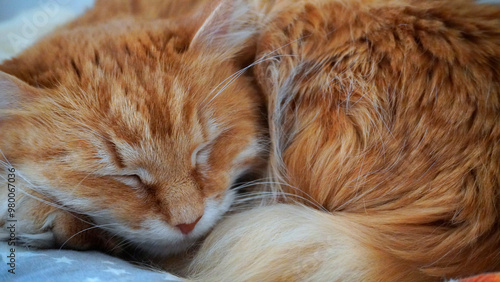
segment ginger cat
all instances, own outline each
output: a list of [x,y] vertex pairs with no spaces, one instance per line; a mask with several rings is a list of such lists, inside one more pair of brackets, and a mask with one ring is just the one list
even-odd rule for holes
[[[26,198],[26,220],[37,228],[28,229],[33,235],[48,229],[58,244],[67,239],[74,248],[95,244],[95,237],[102,238],[97,247],[106,250],[117,248],[110,237],[124,239],[154,255],[170,253],[205,234],[230,204],[230,199],[220,202],[214,219],[206,220],[213,194],[230,195],[228,188],[238,173],[260,165],[265,138],[258,105],[266,103],[271,141],[267,176],[273,181],[270,188],[277,200],[287,203],[261,207],[227,217],[211,232],[188,267],[182,270],[188,279],[204,281],[426,281],[460,277],[500,269],[500,81],[500,7],[463,0],[296,0],[255,1],[251,0],[197,1],[183,3],[132,1],[122,7],[114,1],[99,1],[93,10],[13,60],[3,64],[0,69],[22,80],[3,74],[1,80],[2,110],[0,149],[43,199],[70,207],[70,212]],[[155,229],[133,228],[165,213],[165,226]],[[172,113],[189,116],[193,103],[206,121],[199,123]],[[251,55],[254,80],[241,74],[240,67]],[[96,234],[70,237],[96,223],[101,225]],[[202,215],[192,234],[182,235],[182,230]],[[222,124],[235,130],[228,134],[209,133]],[[149,231],[142,242],[132,230]],[[200,140],[193,128],[207,131]],[[84,216],[88,223],[77,220],[73,213]],[[195,176],[187,173],[195,163]],[[207,141],[212,153],[204,153]],[[160,139],[153,132],[164,133]],[[136,196],[138,190],[147,196]]]
[[[111,3],[102,1],[82,18],[58,30],[15,58],[4,62],[0,67],[0,148],[4,155],[1,173],[7,187],[8,169],[16,169],[15,213],[8,210],[6,189],[1,190],[0,226],[7,225],[6,220],[15,215],[17,243],[35,247],[68,247],[80,249],[95,248],[110,251],[119,251],[122,245],[130,245],[149,254],[163,256],[183,250],[205,234],[229,208],[234,197],[234,191],[229,189],[242,174],[263,168],[265,138],[266,134],[261,95],[252,87],[252,79],[247,76],[234,77],[234,85],[225,80],[240,68],[235,59],[240,49],[248,45],[248,38],[235,38],[234,49],[222,50],[203,28],[203,11],[197,14],[198,19],[188,29],[174,19],[117,16],[102,22],[96,15]],[[94,24],[82,22],[93,17]],[[3,240],[9,236],[2,228]]]
[[332,213],[323,214],[304,207],[278,206],[258,208],[227,219],[212,232],[189,271],[193,278],[212,280],[223,276],[228,281],[411,281],[463,277],[500,268],[500,6],[478,4],[473,1],[310,0],[306,1],[276,1],[268,11],[269,18],[258,39],[254,73],[267,98],[271,143],[269,173],[275,184],[275,190],[286,192],[289,202],[297,201]]

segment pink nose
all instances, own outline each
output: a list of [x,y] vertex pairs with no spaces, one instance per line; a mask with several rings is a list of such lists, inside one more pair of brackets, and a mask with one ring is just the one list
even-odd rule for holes
[[189,234],[195,227],[198,222],[199,222],[202,217],[200,216],[198,219],[191,223],[187,224],[180,224],[175,226],[180,229],[181,232],[185,235]]

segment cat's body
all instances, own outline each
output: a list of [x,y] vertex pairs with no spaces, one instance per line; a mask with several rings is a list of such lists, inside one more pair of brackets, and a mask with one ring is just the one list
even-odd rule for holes
[[[52,87],[56,85],[76,86],[86,92],[110,93],[121,89],[145,99],[145,93],[165,93],[165,89],[194,88],[188,97],[196,102],[198,95],[220,101],[218,118],[227,118],[227,124],[245,128],[234,133],[239,138],[215,142],[222,148],[212,162],[226,163],[223,156],[240,137],[246,140],[234,150],[251,152],[249,161],[256,165],[260,150],[251,146],[252,140],[262,140],[258,110],[260,89],[265,95],[268,107],[271,144],[269,175],[278,189],[302,198],[304,203],[322,207],[333,214],[322,214],[305,207],[282,205],[263,207],[227,218],[208,238],[186,274],[195,279],[235,281],[240,280],[355,280],[394,281],[457,277],[500,269],[500,100],[500,8],[475,4],[471,1],[312,0],[308,1],[225,1],[219,7],[208,1],[195,1],[200,6],[190,12],[189,3],[176,9],[181,15],[170,12],[176,8],[145,7],[143,1],[133,1],[108,13],[118,20],[107,24],[109,33],[88,35],[96,22],[106,22],[107,8],[117,5],[114,1],[100,1],[95,9],[66,27],[83,26],[81,35],[60,30],[61,50],[48,52],[57,40],[49,39],[15,59],[0,66],[0,70],[13,74],[34,86]],[[32,156],[27,144],[36,140],[45,155],[51,152],[35,137],[50,129],[41,121],[28,130],[24,129],[29,113],[15,112],[21,121],[1,120],[0,147],[14,165],[37,176],[50,173],[33,167],[33,162],[48,156]],[[192,137],[180,134],[178,139],[152,146],[147,159],[164,154],[168,162],[152,164],[160,175],[183,175],[188,169],[171,154],[184,149],[170,149]],[[176,121],[163,106],[184,113],[186,108],[175,108],[178,92],[137,108],[159,115],[150,117],[161,130],[168,130],[163,121],[173,119],[173,125],[180,126],[185,120]],[[239,67],[236,53],[245,60],[249,54],[255,54],[254,73],[257,85],[244,79],[231,80]],[[74,187],[102,185],[102,177],[91,181],[93,168],[82,162],[71,169],[87,169],[72,179]],[[94,188],[91,198],[122,201],[115,207],[138,205],[141,201],[123,194],[117,198],[110,187],[108,193]],[[91,52],[79,55],[71,49],[93,50],[85,44],[103,46],[110,57]],[[52,112],[47,118],[58,120],[64,126],[79,127],[64,111],[56,118]],[[106,120],[111,137],[130,125]],[[187,201],[195,190],[186,190],[177,205],[195,209],[197,205]],[[151,141],[140,122],[135,126],[133,137]],[[212,95],[212,89],[230,82],[224,98]],[[60,159],[54,159],[49,169],[57,176],[64,168]],[[124,208],[131,217],[150,207],[140,205],[135,208]],[[226,100],[231,98],[240,115],[227,112]],[[101,104],[97,97],[83,104],[92,109]],[[70,145],[66,150],[78,152],[82,141]],[[226,177],[233,174],[231,165],[220,169]],[[109,89],[98,89],[94,79],[100,79]],[[171,176],[162,183],[186,183]],[[157,68],[158,59],[168,62],[166,68]],[[205,186],[220,181],[215,177],[203,182]],[[226,180],[217,191],[225,191],[230,182]],[[16,144],[27,135],[25,147]],[[212,224],[201,225],[200,235]],[[175,16],[175,21],[156,19]],[[193,215],[181,221],[187,222],[197,218]],[[168,242],[179,242],[178,238],[167,238]],[[77,135],[94,133],[90,131],[79,131]],[[8,84],[1,89],[18,89]],[[73,159],[86,159],[84,153]],[[135,115],[121,112],[120,117]],[[67,230],[66,239],[75,230]],[[115,248],[101,243],[102,248]],[[38,75],[50,67],[46,75]]]
[[[290,280],[294,277],[306,280],[375,281],[430,280],[434,277],[460,277],[500,268],[500,8],[478,5],[470,1],[296,1],[270,12],[273,17],[259,38],[257,60],[274,55],[274,60],[264,60],[255,66],[255,75],[267,97],[272,146],[270,170],[278,188],[299,197],[288,197],[316,208],[320,206],[333,213],[329,218],[300,208],[274,207],[258,209],[224,223],[209,237],[204,250],[193,264],[203,277],[229,276],[237,280],[252,279]],[[253,266],[227,259],[236,256],[260,261]],[[213,241],[221,251],[219,261],[210,256]],[[241,240],[256,247],[241,247]],[[267,220],[257,220],[265,215]]]
[[285,191],[305,197],[326,208],[367,227],[368,244],[411,264],[419,265],[426,273],[437,275],[462,275],[500,268],[500,94],[500,10],[459,1],[316,1],[320,4],[298,4],[281,11],[276,24],[267,29],[260,38],[259,53],[263,55],[292,42],[287,46],[276,51],[275,55],[294,54],[277,62],[268,61],[256,66],[256,74],[270,100],[269,109],[273,122],[271,131],[275,144],[275,174],[291,186],[298,188],[305,193],[285,187]]

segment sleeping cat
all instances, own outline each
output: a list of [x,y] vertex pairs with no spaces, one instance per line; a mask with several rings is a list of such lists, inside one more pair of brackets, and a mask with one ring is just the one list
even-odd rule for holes
[[[228,1],[198,1],[192,11],[183,8],[163,15],[158,2],[132,1],[122,7],[114,1],[98,1],[96,8],[15,59],[4,63],[1,85],[2,105],[0,148],[37,197],[58,205],[54,207],[24,196],[18,202],[32,208],[15,214],[25,216],[27,239],[55,236],[56,244],[80,248],[95,244],[105,250],[115,249],[122,240],[153,254],[173,252],[174,247],[203,235],[227,208],[231,199],[212,205],[213,195],[230,195],[228,188],[239,173],[260,165],[266,139],[258,105],[267,104],[271,144],[267,178],[272,179],[270,190],[282,204],[260,207],[227,217],[210,234],[184,273],[189,279],[207,281],[368,281],[435,280],[500,270],[500,124],[500,8],[464,0],[322,0]],[[253,80],[237,69],[253,56]],[[143,224],[165,215],[166,223],[155,229]],[[196,111],[202,119],[187,118]],[[181,233],[194,226],[191,236]],[[216,216],[206,219],[210,209]]]
[[[7,226],[7,220],[15,215],[17,243],[37,247],[68,247],[80,249],[95,248],[110,251],[119,251],[122,245],[130,245],[149,254],[164,256],[184,249],[206,233],[231,205],[235,193],[230,188],[240,175],[263,168],[265,130],[261,96],[254,88],[248,76],[230,76],[241,68],[234,59],[248,42],[247,36],[234,40],[234,49],[217,49],[218,41],[229,37],[212,38],[210,30],[203,29],[204,11],[198,12],[189,29],[179,21],[164,19],[159,15],[149,18],[116,16],[113,20],[102,22],[94,16],[112,2],[102,1],[79,20],[80,24],[71,23],[55,32],[15,58],[0,65],[0,147],[4,156],[1,174],[7,188],[7,174],[15,174],[15,213],[8,210],[6,189],[1,189],[0,225]],[[96,24],[84,23],[90,17]],[[4,227],[2,233],[5,240],[8,236]]]
[[[188,273],[194,278],[211,281],[223,276],[226,281],[428,281],[500,270],[500,7],[462,0],[436,1],[400,0],[332,0],[278,1],[267,12],[269,18],[258,39],[254,75],[267,98],[272,146],[269,169],[276,190],[286,193],[290,202],[297,201],[317,209],[324,209],[332,214],[324,214],[305,207],[285,205],[258,208],[226,219],[210,234]],[[272,53],[274,60],[261,60]]]

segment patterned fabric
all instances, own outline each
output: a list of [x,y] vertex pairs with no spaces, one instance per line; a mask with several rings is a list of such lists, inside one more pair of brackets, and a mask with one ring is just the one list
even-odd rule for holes
[[66,250],[30,250],[19,247],[15,247],[14,260],[7,256],[12,256],[10,248],[6,242],[0,242],[0,281],[44,281],[57,282],[61,281],[84,282],[139,281],[183,281],[169,273],[140,268],[125,261],[94,251],[85,252]]

